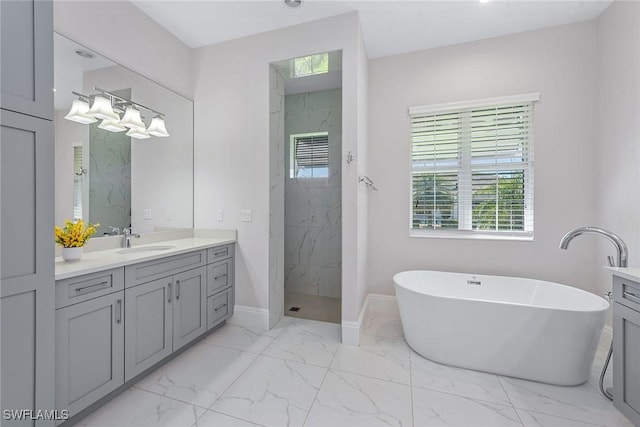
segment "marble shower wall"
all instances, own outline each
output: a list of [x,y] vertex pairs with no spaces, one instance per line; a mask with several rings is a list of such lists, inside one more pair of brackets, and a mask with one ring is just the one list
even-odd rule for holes
[[98,123],[90,124],[89,175],[89,223],[100,223],[96,235],[100,236],[109,231],[109,226],[117,227],[121,230],[131,225],[131,139],[122,132],[114,133],[97,128]]
[[[285,207],[284,219],[285,231],[285,291],[314,295],[333,297],[341,297],[341,262],[342,258],[341,197],[342,95],[340,88],[323,91],[291,95],[285,97]],[[290,135],[295,134],[328,131],[329,141],[329,178],[290,178]]]

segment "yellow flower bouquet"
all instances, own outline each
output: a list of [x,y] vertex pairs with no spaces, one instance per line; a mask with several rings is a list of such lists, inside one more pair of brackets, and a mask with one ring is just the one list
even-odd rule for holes
[[72,248],[83,247],[89,239],[96,231],[99,224],[93,224],[87,223],[86,226],[82,219],[75,222],[66,219],[64,228],[56,225],[54,229],[55,233],[55,242],[65,248]]

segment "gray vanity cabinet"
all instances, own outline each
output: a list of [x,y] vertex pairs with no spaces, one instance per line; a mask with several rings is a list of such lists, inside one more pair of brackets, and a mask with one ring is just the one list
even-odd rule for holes
[[[54,248],[52,242],[54,199],[53,177],[54,173],[53,102],[53,4],[51,0],[0,1],[0,203],[2,207],[0,218],[1,247],[0,252],[0,410],[52,410],[54,406]],[[54,426],[54,420],[5,419],[2,412],[1,426]]]
[[175,291],[175,299],[173,305],[173,349],[176,350],[201,335],[206,331],[206,294],[207,284],[206,267],[203,267],[174,275]]
[[68,410],[71,417],[124,383],[124,319],[123,312],[124,292],[120,291],[56,310],[56,408]]
[[[0,345],[1,409],[52,409],[54,402],[53,360],[54,356],[54,289],[54,256],[52,240],[53,218],[53,124],[49,121],[0,109],[0,203],[2,207],[1,224],[0,277]],[[21,425],[54,425],[46,421],[20,421],[2,420],[2,426]]]
[[614,382],[614,405],[628,418],[636,425],[640,425],[640,283],[614,276],[613,288],[614,292],[613,325],[614,358],[613,362]]
[[124,383],[124,268],[108,270],[60,280],[56,281],[55,288],[56,311],[55,316],[55,394],[56,410],[69,410],[69,417],[74,415]]
[[[128,381],[168,356],[173,352],[204,333],[206,329],[206,266],[199,267],[125,289],[125,311],[127,322],[125,337],[125,380]],[[138,269],[147,269],[149,264],[143,263],[138,265],[128,266],[126,272],[133,272]],[[170,257],[167,265],[172,265]]]
[[21,0],[19,1],[0,1],[0,73],[2,77],[0,81],[0,108],[28,115],[53,120],[53,2],[44,0]]
[[172,350],[172,336],[173,314],[172,306],[173,294],[173,280],[170,278],[160,279],[136,286],[125,290],[125,316],[127,320],[125,335],[125,381],[128,381],[171,354]]
[[230,244],[208,249],[207,283],[207,329],[211,329],[221,323],[233,314],[234,300],[234,254],[235,244]]

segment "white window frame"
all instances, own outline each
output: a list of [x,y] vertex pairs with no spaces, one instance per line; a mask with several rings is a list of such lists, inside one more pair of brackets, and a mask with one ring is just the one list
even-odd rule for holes
[[[413,229],[413,167],[412,151],[410,148],[409,165],[409,230],[410,237],[444,238],[455,239],[521,240],[526,241],[533,241],[534,237],[533,174],[534,169],[533,150],[533,136],[534,120],[532,116],[530,124],[530,139],[528,147],[528,172],[525,176],[525,188],[531,193],[524,196],[530,201],[524,205],[525,231],[500,231],[472,230],[472,191],[463,191],[458,193],[458,229]],[[440,114],[452,112],[470,111],[476,109],[530,103],[533,107],[540,99],[540,93],[528,93],[517,95],[429,105],[409,107],[409,116]],[[464,143],[461,147],[460,162],[458,169],[458,187],[471,186],[471,158],[470,147]],[[413,132],[411,129],[409,141],[411,145]]]
[[[315,180],[322,179],[328,179],[331,171],[329,165],[329,131],[320,131],[322,132],[299,133],[290,135],[290,159],[289,170],[290,168],[289,177],[291,179],[311,179]],[[327,137],[327,176],[323,176],[299,177],[296,176],[297,169],[296,158],[296,140],[303,138],[311,138],[314,137]]]

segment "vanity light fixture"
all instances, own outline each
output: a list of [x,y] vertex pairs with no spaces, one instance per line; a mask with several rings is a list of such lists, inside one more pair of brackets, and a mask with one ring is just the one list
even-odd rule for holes
[[141,118],[140,110],[138,110],[134,105],[130,105],[126,107],[124,115],[120,121],[120,125],[124,126],[131,129],[145,129],[146,127],[144,123]]
[[116,133],[128,130],[128,128],[124,126],[122,126],[118,120],[113,120],[109,119],[107,120],[103,120],[98,126],[98,128],[112,132]]
[[302,0],[284,0],[285,5],[289,6],[290,7],[295,8],[299,7],[302,3]]
[[169,136],[168,132],[167,132],[165,123],[164,119],[161,115],[157,115],[153,117],[151,122],[147,130],[148,134],[159,137],[164,137]]
[[94,97],[93,104],[90,109],[88,113],[90,115],[97,119],[108,120],[120,120],[119,116],[113,111],[112,101],[106,97],[99,95]]
[[[138,139],[148,139],[151,135],[159,137],[166,137],[170,136],[166,129],[164,114],[158,111],[94,86],[94,89],[100,93],[89,96],[74,92],[79,98],[73,101],[72,108],[64,118],[84,124],[94,123],[99,119],[103,120],[97,127],[112,132],[121,132],[127,130],[126,135]],[[154,114],[148,129],[144,122],[140,109],[147,110]],[[119,115],[124,111],[121,119]]]
[[90,108],[88,100],[84,99],[82,97],[73,100],[71,109],[65,117],[65,119],[77,122],[83,124],[88,124],[93,123],[97,121],[94,117],[88,114]]
[[150,138],[150,136],[146,131],[144,127],[140,128],[137,128],[133,127],[135,128],[131,128],[124,134],[126,135],[136,139],[146,139]]

